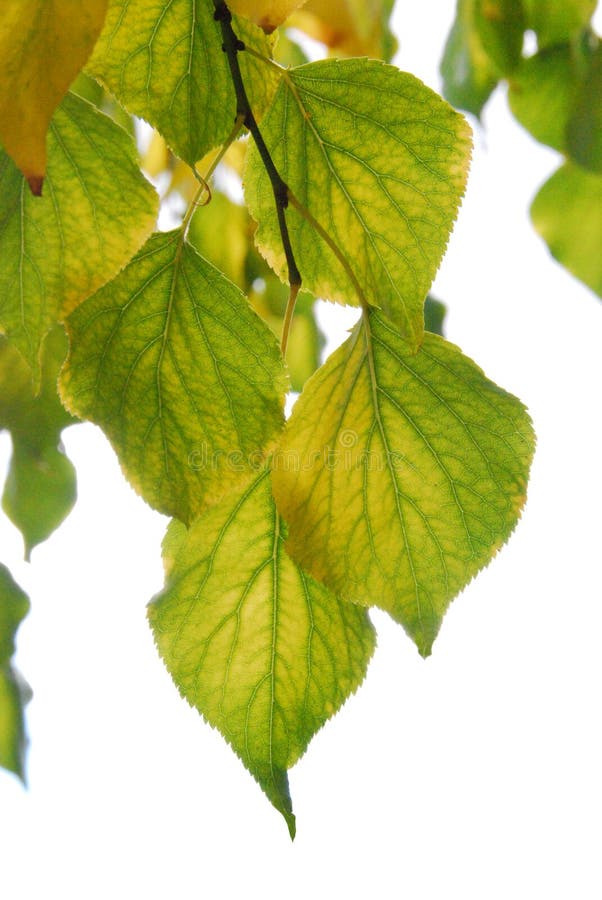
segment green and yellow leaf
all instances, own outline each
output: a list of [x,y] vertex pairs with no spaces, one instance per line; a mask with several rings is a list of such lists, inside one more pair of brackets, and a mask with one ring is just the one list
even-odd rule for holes
[[101,31],[107,8],[107,0],[3,0],[0,18],[0,142],[26,178],[34,195],[40,195],[46,170],[46,135],[54,111],[88,58]]
[[47,177],[43,198],[32,198],[25,180],[7,154],[0,152],[0,331],[9,336],[39,378],[39,352],[43,339],[54,323],[61,320],[80,302],[118,272],[142,244],[153,227],[157,209],[157,195],[138,169],[135,145],[123,130],[81,98],[68,94],[56,112],[50,127],[48,142],[49,156]]
[[166,587],[149,605],[149,618],[158,649],[181,694],[226,738],[273,804],[285,817],[292,837],[295,827],[286,771],[300,758],[311,738],[361,683],[374,646],[374,633],[365,611],[339,600],[296,565],[285,552],[285,529],[273,503],[269,474],[262,472],[241,495],[231,495],[200,518],[184,536],[180,525],[166,543]]
[[[219,26],[214,20],[214,4],[209,0],[111,0],[105,26],[88,68],[123,104],[129,111],[149,122],[163,135],[171,149],[191,166],[208,151],[224,142],[232,129],[236,114],[236,101]],[[253,110],[258,118],[268,104],[277,83],[277,72],[248,53],[240,55],[241,70]],[[261,55],[270,57],[271,43],[262,31],[242,18],[234,23],[238,37]]]
[[76,498],[76,478],[73,466],[63,452],[61,437],[62,429],[76,421],[63,407],[57,393],[57,375],[67,353],[67,340],[62,328],[56,326],[47,337],[43,346],[40,387],[36,393],[31,380],[31,373],[22,356],[5,337],[0,337],[0,429],[7,428],[11,435],[13,451],[2,498],[3,509],[23,535],[27,559],[33,547],[45,540],[60,524],[72,508]]
[[[354,304],[361,299],[384,310],[415,349],[423,337],[423,302],[444,252],[465,186],[470,153],[470,130],[464,119],[416,78],[378,61],[356,60],[326,60],[287,71],[261,127],[277,169],[297,199],[339,248],[338,257],[311,223],[289,204],[287,216],[291,240],[306,288],[319,297]],[[245,181],[246,197],[251,213],[259,224],[256,237],[259,248],[284,281],[286,264],[269,180],[256,149],[250,147]]]
[[393,0],[329,0],[328,4],[320,0],[308,0],[293,16],[290,21],[291,25],[306,32],[312,38],[325,44],[332,55],[355,57],[363,56],[390,61],[397,48],[397,42],[389,27],[389,20],[393,7]]
[[302,6],[307,0],[229,0],[228,5],[232,12],[249,19],[269,34],[289,17],[293,11]]
[[309,381],[294,410],[274,461],[274,496],[291,533],[286,547],[296,561],[343,598],[366,606],[379,605],[403,625],[422,655],[428,655],[449,602],[494,555],[513,530],[523,504],[534,439],[529,417],[521,403],[488,380],[480,369],[455,346],[428,333],[419,352],[414,354],[383,315],[374,312]]
[[24,707],[29,695],[28,689],[20,675],[16,672],[11,663],[15,650],[15,636],[19,625],[29,611],[29,601],[26,595],[14,581],[9,571],[4,565],[0,564],[0,766],[15,774],[24,781],[25,777],[25,758],[26,742],[24,718]]
[[61,379],[62,396],[71,411],[100,425],[113,444],[127,477],[148,503],[160,511],[190,523],[204,507],[252,476],[283,427],[283,406],[287,383],[278,344],[267,327],[252,310],[240,290],[183,240],[181,230],[154,235],[119,276],[74,311],[67,323],[71,351]]
[[602,298],[602,176],[588,171],[572,163],[565,163],[542,187],[531,205],[531,219],[536,230],[546,242],[553,257]]

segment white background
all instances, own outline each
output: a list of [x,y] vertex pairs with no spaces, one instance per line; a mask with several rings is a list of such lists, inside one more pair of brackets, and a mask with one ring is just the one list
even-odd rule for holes
[[[162,585],[159,547],[165,524],[125,484],[111,450],[93,426],[78,426],[64,433],[67,449],[78,470],[80,500],[62,528],[24,564],[19,535],[5,520],[0,526],[1,555],[33,600],[33,612],[21,630],[18,664],[36,692],[27,714],[31,740],[28,793],[11,776],[0,772],[0,893],[9,900],[140,898],[409,898],[413,900],[534,900],[541,897],[598,900],[602,895],[602,742],[599,729],[602,646],[600,567],[602,484],[601,466],[602,304],[552,262],[527,220],[528,201],[558,160],[513,124],[500,91],[487,110],[484,131],[477,131],[470,187],[435,292],[450,305],[446,334],[481,364],[489,376],[528,403],[539,439],[526,512],[512,540],[494,562],[452,605],[431,658],[423,662],[401,629],[376,613],[379,646],[363,688],[316,738],[290,777],[299,835],[291,845],[284,823],[225,744],[178,696],[155,653],[145,619],[145,603]],[[452,3],[403,3],[396,19],[401,46],[397,64],[439,88],[437,65],[452,15]],[[2,462],[8,458],[9,442],[3,435]]]

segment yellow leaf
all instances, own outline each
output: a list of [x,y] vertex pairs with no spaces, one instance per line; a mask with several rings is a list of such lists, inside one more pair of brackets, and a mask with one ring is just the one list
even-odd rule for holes
[[266,33],[270,33],[297,9],[304,4],[307,0],[230,0],[228,6],[232,12],[250,19],[262,28]]
[[33,193],[40,196],[46,168],[46,135],[53,112],[92,51],[104,21],[108,0],[4,0],[0,16],[0,141],[26,177]]

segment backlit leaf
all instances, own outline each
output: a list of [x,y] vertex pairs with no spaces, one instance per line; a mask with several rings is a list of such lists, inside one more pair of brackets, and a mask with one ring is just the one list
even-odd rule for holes
[[[201,159],[205,153],[223,142],[231,132],[236,114],[236,101],[219,26],[214,20],[214,4],[208,0],[111,0],[104,29],[88,68],[131,112],[145,119],[161,133],[175,153],[191,165]],[[269,101],[277,81],[277,73],[249,53],[241,53],[240,59],[241,70],[255,115],[259,117]],[[238,37],[263,55],[270,56],[270,42],[260,29],[243,19],[233,21]]]
[[226,738],[277,809],[283,814],[293,837],[295,825],[288,787],[287,770],[299,759],[313,735],[361,683],[374,646],[374,635],[365,611],[339,600],[305,573],[288,557],[284,543],[286,532],[272,500],[269,476],[263,471],[241,495],[231,495],[196,522],[185,538],[179,525],[174,537],[167,541],[166,587],[149,605],[149,619],[161,655],[181,694]]
[[154,235],[119,276],[75,310],[67,322],[71,352],[61,380],[63,398],[72,411],[101,425],[116,450],[128,479],[154,508],[189,523],[205,505],[218,499],[230,488],[249,478],[282,428],[284,395],[287,385],[278,345],[267,327],[251,309],[241,291],[193,249],[178,231]]
[[567,127],[567,146],[571,158],[584,168],[602,175],[602,43],[598,42],[597,46],[591,57],[589,66],[579,90]]
[[[415,348],[423,335],[423,301],[442,257],[464,189],[470,152],[470,130],[465,120],[415,77],[376,61],[353,59],[316,62],[287,71],[261,127],[277,168],[295,196],[336,244],[348,264],[346,269],[310,223],[290,206],[287,215],[291,240],[306,287],[318,297],[357,304],[358,291],[348,271],[350,267],[367,302],[382,308]],[[250,147],[245,180],[246,196],[250,211],[259,224],[256,239],[260,250],[284,280],[286,268],[270,184],[256,149]]]
[[389,27],[389,20],[393,7],[393,0],[329,0],[328,4],[320,0],[310,0],[293,16],[290,24],[306,32],[310,37],[323,43],[328,47],[333,56],[366,56],[387,61],[391,59],[397,48],[397,43]]
[[528,26],[536,32],[539,46],[541,48],[570,41],[589,23],[597,5],[597,0],[523,0]]
[[248,18],[263,29],[266,33],[270,33],[287,19],[293,11],[304,4],[307,0],[229,0],[228,5],[231,11],[236,14]]
[[443,94],[450,103],[456,107],[472,113],[478,117],[498,82],[500,74],[496,69],[492,60],[483,47],[475,26],[474,15],[475,0],[458,0],[456,16],[447,39],[440,67],[443,84]]
[[29,601],[26,595],[15,582],[7,568],[0,563],[0,766],[12,772],[24,780],[25,776],[24,770],[26,742],[23,709],[29,695],[28,689],[21,677],[12,666],[11,661],[15,651],[15,635],[19,625],[29,611]]
[[508,97],[510,107],[517,120],[539,141],[561,152],[565,151],[567,142],[566,129],[578,86],[578,73],[575,68],[573,52],[567,44],[548,48],[524,60],[510,78]]
[[34,194],[40,195],[46,168],[46,133],[55,109],[90,54],[103,25],[108,0],[3,0],[0,18],[0,141],[27,179]]
[[521,59],[525,22],[522,0],[473,0],[474,4],[475,27],[482,47],[491,60],[496,70],[501,74],[507,74],[515,69]]
[[57,388],[58,373],[67,351],[66,337],[62,328],[56,327],[44,341],[39,391],[35,391],[31,379],[31,373],[21,355],[6,338],[0,337],[0,427],[10,430],[13,450],[2,499],[3,509],[23,535],[27,559],[34,546],[46,539],[68,514],[76,499],[76,480],[74,468],[64,453],[61,442],[61,430],[76,421],[63,407],[58,397]]
[[602,176],[589,172],[574,164],[566,163],[542,186],[531,207],[531,216],[535,229],[546,242],[552,255],[574,275],[602,297]]
[[32,197],[25,181],[8,155],[0,152],[0,330],[8,335],[38,375],[39,371],[39,349],[46,332],[82,300],[115,274],[137,250],[152,229],[156,217],[157,199],[155,193],[138,168],[135,146],[124,131],[80,97],[68,94],[58,109],[50,127],[48,142],[49,156],[47,176],[43,198]]
[[427,333],[420,351],[414,354],[382,315],[374,312],[310,380],[294,409],[274,462],[274,495],[291,532],[287,547],[295,560],[341,596],[358,604],[381,606],[403,625],[422,655],[428,655],[449,602],[494,555],[513,530],[522,507],[533,444],[532,425],[521,403],[488,380],[477,366],[449,342]]

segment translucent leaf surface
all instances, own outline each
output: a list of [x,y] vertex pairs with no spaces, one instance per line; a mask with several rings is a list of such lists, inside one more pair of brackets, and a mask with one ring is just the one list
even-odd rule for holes
[[389,22],[393,7],[393,0],[329,0],[328,4],[320,0],[310,0],[292,17],[291,24],[307,33],[310,37],[323,43],[329,48],[331,55],[356,57],[365,56],[389,61],[397,48],[397,42],[390,29]]
[[[103,32],[88,67],[90,72],[107,86],[131,112],[145,119],[159,130],[175,153],[191,165],[202,158],[206,152],[224,141],[231,131],[236,114],[236,101],[226,58],[221,48],[222,40],[219,25],[213,20],[214,6],[212,0],[112,0]],[[249,53],[240,55],[241,69],[254,112],[259,117],[275,89],[276,73]],[[235,20],[234,24],[239,38],[265,56],[270,56],[270,42],[258,28],[245,20]]]
[[76,421],[62,406],[57,394],[57,376],[67,351],[67,341],[63,330],[58,326],[48,336],[44,343],[39,391],[34,390],[29,369],[20,354],[6,338],[0,337],[0,428],[7,428],[11,434],[13,451],[1,503],[5,512],[22,533],[27,558],[35,545],[46,539],[63,520],[73,506],[76,496],[76,478],[74,468],[63,452],[61,437],[62,429]]
[[18,626],[29,611],[29,599],[15,582],[7,568],[0,563],[0,766],[14,773],[24,780],[24,762],[26,743],[23,710],[27,697],[27,689],[22,680],[10,663],[15,651],[15,636]]
[[175,536],[167,541],[166,587],[149,606],[149,618],[160,653],[181,694],[223,734],[287,822],[292,836],[295,828],[286,772],[299,759],[314,733],[330,718],[362,681],[374,646],[374,633],[364,611],[341,601],[307,575],[288,557],[284,545],[285,531],[272,500],[269,476],[262,472],[241,496],[230,496],[195,523],[184,538],[179,525]]
[[62,376],[62,392],[69,409],[101,426],[113,444],[129,481],[154,508],[188,522],[233,486],[249,478],[282,428],[284,395],[287,385],[278,343],[238,289],[182,239],[180,230],[153,236],[119,276],[83,304],[69,317],[70,355]]
[[307,0],[229,0],[228,6],[233,13],[246,17],[262,28],[266,33],[270,33],[287,19],[293,11],[303,5]]
[[53,323],[61,319],[82,300],[115,274],[139,248],[154,225],[157,203],[155,192],[139,171],[134,143],[122,130],[84,100],[74,95],[66,95],[50,126],[48,142],[48,169],[43,198],[32,197],[25,181],[10,158],[0,150],[0,329],[10,337],[34,370],[38,373],[40,344]]
[[474,21],[474,0],[458,0],[456,16],[446,43],[440,67],[443,84],[443,94],[452,105],[472,113],[478,117],[498,82],[500,76],[491,59],[482,46]]
[[479,368],[453,345],[427,332],[421,350],[414,355],[381,314],[373,313],[368,330],[365,323],[357,327],[349,339],[310,380],[295,407],[275,460],[274,491],[278,506],[291,531],[287,547],[295,560],[344,598],[365,605],[381,606],[403,625],[423,655],[428,655],[449,602],[494,555],[514,528],[522,506],[533,445],[532,425],[521,403],[488,380]]
[[3,0],[0,18],[0,140],[28,181],[34,194],[40,194],[46,169],[46,132],[55,109],[90,54],[102,27],[107,7],[107,0]]
[[520,61],[522,51],[525,22],[522,0],[473,0],[474,4],[475,27],[483,49],[489,57],[499,74],[506,74],[514,70]]
[[528,26],[536,32],[540,48],[566,42],[570,40],[589,23],[597,4],[597,0],[523,0]]
[[567,126],[567,146],[571,158],[581,166],[602,176],[602,44],[598,43],[595,51],[591,57],[588,68],[576,98],[575,105]]
[[[305,284],[316,296],[348,303],[358,302],[357,284],[370,304],[381,307],[414,346],[419,345],[423,330],[423,303],[446,246],[464,189],[470,153],[470,130],[465,120],[415,77],[373,60],[326,60],[288,71],[261,126],[279,172],[297,198],[338,246],[358,284],[311,224],[290,206],[288,218],[291,240]],[[259,224],[256,238],[260,249],[282,278],[286,268],[270,184],[256,150],[250,147],[245,182],[249,209]]]
[[539,141],[561,152],[565,151],[567,142],[566,129],[578,86],[578,74],[575,69],[573,52],[567,44],[548,48],[524,60],[509,80],[509,89],[508,98],[511,110],[519,122]]
[[602,297],[602,176],[588,172],[576,165],[568,163],[563,166],[543,185],[532,204],[531,217],[535,228],[548,245],[553,256],[574,275]]

